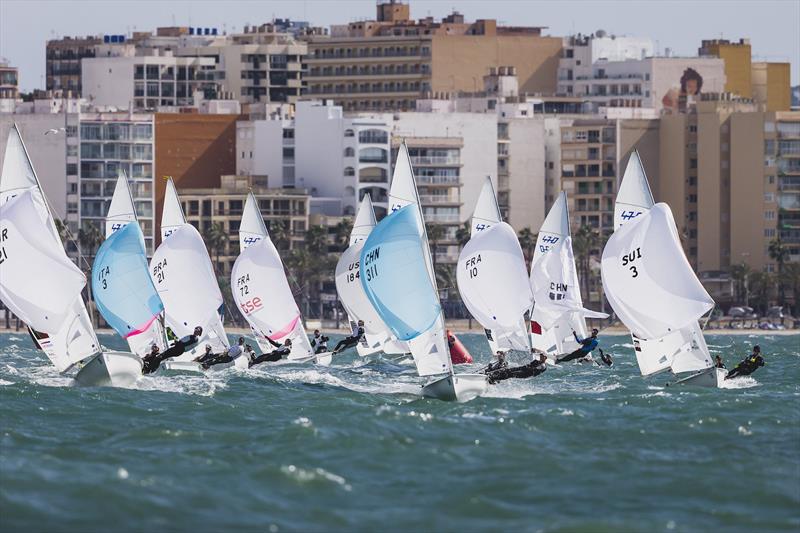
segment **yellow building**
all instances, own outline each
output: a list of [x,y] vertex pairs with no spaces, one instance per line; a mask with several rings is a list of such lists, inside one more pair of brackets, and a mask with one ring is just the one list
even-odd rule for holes
[[753,62],[752,67],[753,97],[756,102],[765,103],[767,111],[787,111],[791,109],[790,63],[764,62]]
[[431,93],[452,93],[460,91],[478,91],[482,86],[483,78],[489,67],[512,66],[516,68],[521,92],[551,94],[555,92],[558,63],[562,45],[561,38],[541,36],[541,27],[514,27],[498,26],[495,20],[464,21],[464,16],[455,12],[438,22],[429,17],[415,21],[411,20],[408,4],[391,1],[377,5],[377,20],[353,22],[345,26],[333,26],[330,35],[312,37],[308,46],[307,98],[331,98],[347,110],[414,110],[415,100]]

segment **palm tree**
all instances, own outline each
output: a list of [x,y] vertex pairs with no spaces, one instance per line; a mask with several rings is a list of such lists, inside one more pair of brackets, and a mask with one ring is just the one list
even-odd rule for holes
[[795,317],[800,313],[800,263],[794,262],[790,262],[785,265],[783,270],[784,286],[790,287],[792,291],[792,301],[793,303],[791,315]]
[[228,235],[224,228],[223,224],[219,222],[215,222],[204,237],[208,248],[215,255],[215,271],[219,274],[219,258],[221,254],[225,252],[229,239]]
[[471,231],[470,222],[468,221],[456,230],[456,240],[458,241],[459,247],[464,247],[471,237]]
[[60,240],[64,243],[69,233],[68,227],[62,220],[58,218],[54,218],[55,226]]
[[335,239],[337,248],[340,248],[343,252],[347,247],[349,242],[349,238],[353,228],[353,219],[349,218],[344,218],[334,227]]
[[78,231],[78,239],[81,250],[81,254],[87,257],[93,257],[99,245],[103,240],[103,236],[96,224],[92,222],[88,222]]
[[750,266],[743,262],[732,266],[730,271],[731,277],[734,283],[734,297],[737,303],[742,301],[746,307],[749,303],[748,278],[752,271]]
[[518,232],[518,237],[525,259],[527,265],[529,270],[538,236],[538,234],[534,234],[528,226]]
[[[304,314],[308,315],[311,307],[311,294],[320,295],[322,291],[322,284],[333,279],[333,274],[335,267],[335,258],[329,254],[328,228],[321,225],[310,226],[305,235],[304,246],[293,248],[286,258],[285,265],[287,272],[287,277],[295,283],[297,292],[303,304]],[[320,306],[320,312],[322,305],[322,298],[316,298]]]
[[429,242],[431,247],[434,270],[435,271],[436,267],[437,255],[439,242],[445,237],[445,230],[443,226],[438,224],[426,224],[426,228]]
[[783,274],[784,263],[785,263],[789,256],[789,250],[784,246],[779,236],[778,238],[771,240],[768,246],[768,251],[770,258],[776,261],[777,265],[777,277],[779,296],[779,304],[783,306],[785,303],[785,292]]
[[271,220],[269,226],[269,233],[272,241],[278,250],[285,250],[290,248],[290,233],[288,227],[288,222],[283,221]]
[[774,276],[766,272],[754,272],[750,274],[748,282],[753,300],[752,301],[755,308],[762,314],[766,313],[769,306],[770,291],[774,285]]
[[588,295],[590,287],[589,281],[590,269],[590,261],[594,251],[597,247],[599,242],[599,236],[597,232],[589,226],[583,225],[575,233],[573,239],[573,249],[576,260],[581,285],[583,286],[582,293]]

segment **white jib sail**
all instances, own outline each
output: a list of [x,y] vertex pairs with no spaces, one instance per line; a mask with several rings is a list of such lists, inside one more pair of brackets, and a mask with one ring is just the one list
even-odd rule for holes
[[277,250],[270,239],[265,238],[243,250],[235,262],[232,272],[231,287],[234,299],[244,317],[256,332],[276,342],[284,342],[287,338],[292,340],[292,350],[288,358],[293,359],[306,358],[314,353],[304,329],[301,315],[288,283],[282,262]]
[[[618,316],[636,339],[650,341],[664,338],[686,328],[694,330],[699,319],[714,307],[714,302],[697,278],[683,251],[671,211],[666,204],[661,203],[639,216],[636,223],[626,225],[618,229],[609,240],[603,252],[601,269],[604,288],[608,299]],[[646,369],[670,367],[674,353],[658,364],[648,364]],[[688,348],[692,348],[691,341],[687,338]],[[660,361],[665,354],[661,353]]]
[[[31,195],[35,210],[39,216],[40,224],[46,227],[51,243],[42,245],[68,259],[48,205],[17,127],[14,125],[9,132],[0,180],[0,206],[26,191]],[[99,352],[100,346],[81,295],[79,293],[73,301],[67,318],[57,332],[39,331],[35,333],[40,347],[60,371],[64,371],[75,363]]]
[[214,353],[223,352],[229,345],[219,313],[223,300],[205,244],[198,231],[191,224],[183,224],[168,235],[155,252],[150,263],[150,275],[164,305],[166,322],[173,332],[179,338],[192,333],[196,326],[203,327],[203,334],[198,344],[192,351],[180,356],[175,360],[184,361],[194,359],[196,353],[203,353],[204,344],[210,344]]
[[[425,224],[407,145],[404,141],[399,148],[396,161],[389,193],[389,217],[394,212],[403,207],[415,203],[419,222],[423,230],[423,242],[427,272],[438,295],[438,288],[430,251]],[[422,368],[440,368],[444,365],[452,374],[452,366],[449,353],[449,348],[445,334],[444,315],[440,312],[440,317],[430,331],[407,343],[416,361],[418,371]],[[421,364],[422,359],[432,360]]]
[[655,204],[651,190],[638,151],[634,150],[629,159],[617,194],[614,213],[614,225],[615,229],[643,214]]
[[477,233],[501,222],[502,218],[497,201],[492,183],[491,178],[487,176],[478,199],[470,224],[471,237]]
[[471,313],[500,345],[499,349],[515,349],[529,352],[531,346],[523,318],[532,305],[532,295],[522,250],[513,228],[505,222],[499,222],[473,236],[461,251],[457,271],[457,283],[463,302]]
[[126,177],[122,171],[118,176],[115,188],[106,218],[105,229],[105,237],[107,238],[116,231],[122,228],[129,223],[137,220],[134,204]]

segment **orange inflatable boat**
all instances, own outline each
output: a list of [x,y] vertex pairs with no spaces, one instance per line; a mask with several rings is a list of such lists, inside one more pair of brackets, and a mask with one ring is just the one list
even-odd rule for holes
[[447,339],[450,351],[451,360],[453,364],[464,364],[473,362],[473,358],[464,345],[452,334],[450,330],[446,330]]

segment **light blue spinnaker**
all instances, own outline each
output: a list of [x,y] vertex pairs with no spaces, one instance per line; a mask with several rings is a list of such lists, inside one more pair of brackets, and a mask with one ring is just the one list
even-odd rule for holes
[[418,221],[416,204],[409,204],[383,220],[374,228],[364,245],[360,257],[361,281],[368,298],[382,319],[398,339],[405,341],[415,338],[432,328],[441,314],[439,301],[428,274],[422,242],[422,229]]
[[148,270],[149,268],[145,252],[143,235],[138,223],[134,221],[128,224],[108,237],[99,248],[92,268],[92,289],[99,312],[114,330],[124,339],[147,331],[163,310],[163,304],[154,286]]

